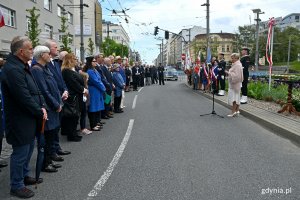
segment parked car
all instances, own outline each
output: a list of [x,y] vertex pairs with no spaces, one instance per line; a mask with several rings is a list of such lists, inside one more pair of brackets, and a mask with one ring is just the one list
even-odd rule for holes
[[173,80],[177,81],[178,79],[178,71],[174,68],[170,67],[166,67],[164,73],[164,80]]

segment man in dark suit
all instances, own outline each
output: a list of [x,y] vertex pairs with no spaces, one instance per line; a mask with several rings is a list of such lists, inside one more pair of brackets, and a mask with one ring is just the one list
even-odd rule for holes
[[[0,112],[0,154],[1,156],[2,147],[3,137],[4,137],[3,116],[2,100],[1,85],[1,81],[0,84],[0,109],[1,107]],[[9,164],[6,161],[2,160],[0,160],[0,168],[6,167]],[[1,74],[2,66],[3,66],[5,62],[1,57],[0,60],[0,76]]]
[[[112,62],[111,64],[111,59],[109,57],[105,57],[104,59],[104,63],[101,67],[103,73],[106,79],[109,84],[109,85],[106,89],[107,94],[111,96],[112,94],[112,92],[115,87],[115,85],[113,83],[112,72],[111,74],[109,67],[110,69]],[[113,116],[111,101],[111,100],[107,103],[109,104],[105,104],[105,108],[108,112],[108,117],[112,118]]]
[[140,70],[137,62],[134,63],[136,64],[132,67],[132,71],[133,87],[133,91],[137,91],[137,87],[139,83],[140,77]]
[[[32,44],[28,37],[24,37],[16,36],[11,43],[11,52],[2,70],[2,87],[4,106],[6,139],[8,143],[12,145],[13,152],[12,152],[10,160],[10,169],[11,187],[10,194],[22,198],[29,198],[34,196],[34,192],[25,187],[25,185],[36,183],[35,179],[29,176],[29,164],[34,147],[34,140],[36,132],[42,130],[37,130],[37,126],[41,128],[42,120],[47,118],[47,113],[44,107],[44,100],[32,75],[30,72],[28,63],[31,59],[33,54]],[[42,179],[37,182],[41,183]]]
[[[68,97],[68,90],[62,76],[61,71],[61,64],[57,61],[53,60],[58,56],[58,48],[57,43],[53,40],[47,40],[44,44],[44,46],[47,46],[50,50],[51,60],[47,65],[47,66],[53,75],[57,83],[58,89],[59,89],[61,94],[62,100],[66,100]],[[53,143],[51,151],[52,153],[52,157],[51,155],[52,160],[60,162],[64,160],[64,158],[58,155],[67,155],[71,153],[72,152],[67,151],[63,151],[59,144],[59,137],[58,133],[56,134],[55,134]]]
[[165,85],[164,80],[164,68],[160,62],[159,64],[158,71],[159,81],[159,85],[163,84],[164,85]]

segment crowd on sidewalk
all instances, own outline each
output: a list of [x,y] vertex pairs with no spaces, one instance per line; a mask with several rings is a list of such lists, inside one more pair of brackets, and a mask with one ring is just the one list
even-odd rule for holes
[[[57,44],[54,40],[48,40],[43,44],[33,48],[32,43],[28,37],[18,36],[11,41],[11,53],[6,60],[0,59],[1,75],[1,109],[0,144],[0,154],[1,156],[2,142],[5,133],[6,142],[12,146],[12,153],[10,159],[10,194],[22,198],[29,198],[34,196],[34,192],[25,186],[42,183],[43,179],[39,178],[38,165],[37,161],[36,177],[30,176],[29,165],[36,141],[41,171],[55,174],[62,165],[57,163],[64,161],[63,156],[72,153],[62,149],[59,139],[59,134],[66,136],[69,142],[80,142],[84,135],[88,135],[102,130],[106,120],[114,117],[114,113],[123,113],[125,93],[131,91],[131,85],[134,91],[145,85],[157,84],[159,79],[159,83],[164,85],[163,78],[164,67],[146,66],[139,62],[134,63],[134,67],[129,65],[128,61],[119,56],[110,56],[106,57],[101,54],[85,57],[85,63],[81,64],[75,55],[66,51],[59,51]],[[4,161],[0,161],[0,168],[9,165]],[[89,127],[86,126],[87,117],[89,121]],[[79,124],[81,130],[76,130]]]
[[185,70],[185,72],[188,78],[188,84],[193,86],[193,90],[201,90],[204,92],[210,92],[219,96],[225,96],[225,87],[226,79],[228,82],[228,104],[232,105],[232,113],[227,115],[229,117],[233,117],[238,116],[240,112],[239,107],[240,104],[246,104],[248,99],[247,97],[248,89],[247,91],[248,83],[249,73],[248,69],[250,65],[249,49],[245,47],[241,51],[242,55],[240,59],[240,54],[236,53],[231,54],[231,65],[230,69],[226,69],[226,62],[224,59],[224,53],[219,53],[218,58],[213,57],[207,61],[206,60],[201,64],[199,59],[196,65]]

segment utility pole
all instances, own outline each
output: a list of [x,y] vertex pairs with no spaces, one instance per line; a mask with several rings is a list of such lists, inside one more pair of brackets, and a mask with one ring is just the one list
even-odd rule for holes
[[80,0],[80,7],[79,5],[80,9],[80,59],[83,64],[84,62],[84,47],[83,32],[83,9],[84,3],[83,5],[83,0]]
[[165,40],[162,39],[161,47],[162,47],[161,53],[162,57],[161,55],[161,60],[162,66],[164,61],[163,56],[163,46],[164,48],[163,41]]
[[290,56],[291,42],[291,34],[289,37],[288,53],[288,57],[287,66],[287,73],[289,73],[290,63]]
[[260,14],[264,14],[265,13],[260,11],[262,10],[258,9],[254,9],[251,11],[256,14],[256,18],[255,21],[257,22],[256,27],[256,44],[255,59],[255,70],[257,73],[258,69],[258,61],[259,55],[258,51],[259,39],[259,23],[260,19],[259,16]]
[[[209,53],[210,41],[210,29],[209,24],[210,26],[209,21],[210,20],[209,13],[209,9],[210,3],[209,5],[209,0],[207,0],[207,3],[205,4],[200,5],[202,6],[206,6],[207,8],[207,17],[206,15],[207,19],[207,48],[206,57],[207,57]],[[206,60],[207,63],[211,61],[208,61]]]
[[110,33],[109,29],[110,25],[109,27],[110,22],[107,22],[107,38],[109,38],[109,31]]

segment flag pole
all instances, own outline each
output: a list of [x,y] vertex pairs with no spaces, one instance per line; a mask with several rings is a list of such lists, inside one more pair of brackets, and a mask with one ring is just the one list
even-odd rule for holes
[[[273,51],[273,46],[274,32],[274,26],[272,26],[272,30],[271,41],[271,49],[270,54],[272,59]],[[269,71],[269,92],[271,88],[271,80],[272,76],[271,78],[272,72],[272,68],[273,62],[271,62],[269,68],[270,68]]]

